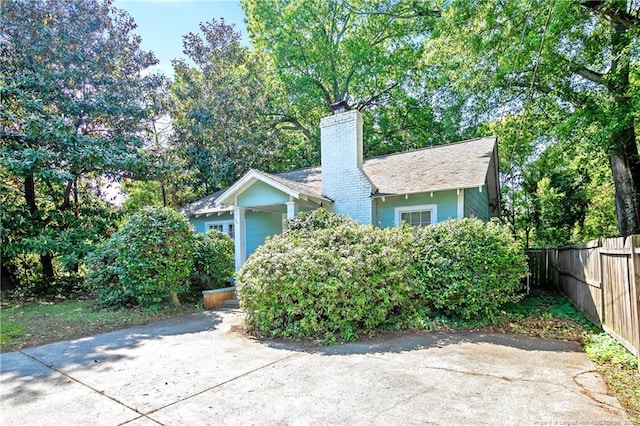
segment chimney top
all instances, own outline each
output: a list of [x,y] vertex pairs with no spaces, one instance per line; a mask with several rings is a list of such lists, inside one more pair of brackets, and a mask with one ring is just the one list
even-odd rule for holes
[[349,111],[350,110],[350,106],[348,105],[347,101],[343,100],[334,103],[330,105],[333,110],[334,115]]

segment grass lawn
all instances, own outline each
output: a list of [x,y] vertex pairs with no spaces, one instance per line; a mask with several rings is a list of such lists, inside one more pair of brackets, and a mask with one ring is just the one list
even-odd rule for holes
[[183,315],[203,308],[193,303],[185,303],[181,307],[166,309],[152,313],[139,309],[129,309],[107,310],[97,308],[96,302],[92,300],[64,300],[42,301],[35,300],[27,302],[5,301],[0,305],[0,352],[13,351],[59,341],[79,338],[154,321]]
[[[469,328],[555,339],[579,341],[584,345],[585,351],[603,377],[611,395],[616,396],[627,412],[633,423],[640,426],[640,377],[636,358],[610,337],[594,326],[575,310],[566,297],[554,291],[534,291],[519,303],[505,306],[501,321],[497,325],[465,324],[444,321],[437,324],[436,328],[448,329]],[[138,309],[100,310],[93,300],[54,300],[25,302],[5,301],[0,305],[0,351],[6,352],[63,340],[73,339],[191,313],[202,309],[201,303],[185,303],[179,308],[173,308],[151,313]]]

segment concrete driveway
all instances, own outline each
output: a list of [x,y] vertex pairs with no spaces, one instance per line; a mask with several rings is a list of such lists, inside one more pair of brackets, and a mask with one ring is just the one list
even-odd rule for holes
[[631,424],[616,399],[606,396],[603,382],[578,344],[499,334],[465,333],[410,333],[394,337],[332,347],[303,347],[251,339],[238,332],[242,319],[242,312],[229,309],[198,314],[73,341],[67,341],[0,355],[1,424],[8,425],[71,425],[78,424],[105,425],[129,424],[133,425],[274,424],[432,424]]

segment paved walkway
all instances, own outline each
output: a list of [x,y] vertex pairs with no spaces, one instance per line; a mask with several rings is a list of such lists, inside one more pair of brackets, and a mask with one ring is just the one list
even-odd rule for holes
[[594,425],[631,424],[616,399],[606,396],[603,382],[577,344],[498,334],[464,333],[411,333],[396,337],[330,347],[304,348],[280,343],[255,341],[237,332],[242,322],[242,312],[227,309],[207,312],[77,340],[62,342],[0,355],[0,425],[114,425],[295,424],[381,424],[561,424]]

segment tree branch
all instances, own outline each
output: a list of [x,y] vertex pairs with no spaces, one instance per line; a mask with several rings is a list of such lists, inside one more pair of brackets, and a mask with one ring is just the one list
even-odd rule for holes
[[377,93],[373,94],[366,100],[362,102],[357,103],[356,109],[361,110],[365,107],[369,105],[373,102],[377,100],[384,95],[388,93],[395,88],[399,86],[400,82],[396,82],[390,86],[386,88],[385,88]]
[[611,21],[622,25],[628,29],[634,26],[640,25],[640,18],[631,14],[624,10],[611,5],[608,6],[607,3],[600,0],[590,0],[581,2],[581,5],[586,8],[591,10],[593,13],[602,15],[607,19]]
[[605,74],[593,71],[585,67],[572,67],[571,70],[573,72],[584,78],[597,84],[604,84],[604,79]]

